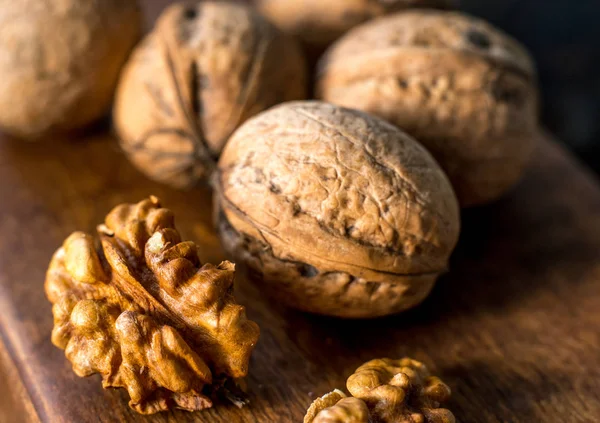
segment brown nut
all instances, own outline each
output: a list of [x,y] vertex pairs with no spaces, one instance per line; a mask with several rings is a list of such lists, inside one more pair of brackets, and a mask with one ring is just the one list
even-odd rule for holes
[[373,18],[397,11],[415,7],[429,7],[444,8],[449,7],[455,2],[451,0],[306,0],[300,1],[278,0],[257,0],[257,6],[264,15],[282,30],[295,35],[308,45],[317,48],[324,48],[353,27]]
[[34,2],[26,0],[0,0],[0,50],[2,54],[0,61],[0,126],[4,131],[23,138],[38,138],[49,133],[64,132],[81,128],[102,117],[109,111],[120,70],[131,50],[141,34],[141,12],[137,1],[107,0],[49,0]]
[[362,400],[353,397],[348,398],[343,392],[336,389],[330,393],[316,399],[309,408],[304,418],[303,423],[369,423],[369,411],[366,405]]
[[211,396],[229,381],[247,375],[249,358],[259,336],[258,326],[246,318],[244,308],[236,304],[232,292],[235,265],[227,261],[215,266],[209,264],[201,265],[194,242],[182,242],[170,210],[162,208],[155,196],[134,205],[124,204],[117,207],[107,216],[105,224],[98,227],[99,244],[89,234],[74,232],[55,253],[48,269],[45,285],[46,295],[53,304],[54,324],[52,343],[65,350],[75,373],[81,377],[100,372],[104,387],[124,387],[130,395],[130,406],[140,413],[149,414],[177,407],[189,410],[198,410],[212,406]]
[[292,102],[273,108],[250,120],[236,131],[228,143],[220,159],[216,198],[218,226],[225,247],[239,260],[248,266],[257,280],[268,288],[267,293],[286,304],[310,312],[347,317],[374,317],[398,312],[416,305],[426,297],[440,273],[445,272],[448,258],[457,241],[459,230],[459,214],[457,202],[447,177],[426,150],[403,132],[381,120],[363,113],[320,102]]
[[408,358],[398,360],[386,359],[377,359],[369,361],[358,368],[347,380],[347,389],[354,397],[362,399],[367,405],[374,420],[386,423],[411,423],[415,422],[432,423],[454,423],[455,419],[452,413],[448,410],[439,407],[450,399],[451,389],[438,378],[431,376],[426,366],[418,361]]
[[118,87],[114,115],[115,126],[123,149],[134,164],[150,178],[180,188],[190,187],[209,178],[224,144],[235,128],[250,117],[271,106],[284,101],[305,98],[306,73],[303,55],[293,39],[284,35],[249,7],[227,3],[203,2],[192,5],[175,4],[166,9],[152,31],[135,51],[124,70]]
[[354,29],[330,48],[321,62],[317,89],[319,98],[342,106],[356,108],[379,116],[402,128],[426,146],[448,174],[462,206],[476,205],[496,200],[519,180],[533,148],[537,126],[537,94],[535,70],[531,60],[524,48],[511,38],[483,21],[458,13],[434,11],[410,11],[372,21]]
[[455,423],[453,412],[439,407],[450,399],[451,391],[439,378],[432,376],[424,364],[409,358],[404,358],[399,360],[383,359],[372,360],[362,365],[347,379],[347,388],[354,397],[347,397],[343,392],[336,390],[314,401],[308,410],[303,423],[366,423],[370,422],[389,423]]

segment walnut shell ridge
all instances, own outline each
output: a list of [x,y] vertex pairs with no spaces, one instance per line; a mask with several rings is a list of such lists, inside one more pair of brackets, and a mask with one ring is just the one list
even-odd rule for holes
[[34,139],[53,133],[62,133],[80,129],[108,114],[113,98],[120,70],[141,34],[142,26],[142,16],[138,1],[106,0],[47,0],[43,1],[25,0],[0,0],[0,109],[0,125],[3,131],[23,138]]
[[347,397],[343,392],[336,390],[314,401],[308,410],[303,423],[367,423],[371,422],[388,423],[455,423],[455,417],[451,411],[440,407],[450,399],[451,389],[437,377],[432,376],[424,364],[409,358],[397,359],[376,359],[363,364],[347,379],[347,388],[353,397]]
[[285,304],[310,312],[346,317],[374,317],[398,312],[416,305],[426,297],[438,276],[446,271],[448,258],[457,241],[460,226],[458,205],[449,181],[429,153],[410,137],[388,123],[360,112],[320,102],[291,102],[273,108],[248,121],[234,133],[221,156],[216,184],[217,225],[225,248],[240,262],[248,266],[254,279],[268,288],[267,293]]
[[481,20],[455,12],[415,10],[380,18],[355,28],[329,48],[320,63],[317,78],[317,96],[322,100],[368,112],[383,118],[411,134],[429,150],[448,174],[462,206],[471,206],[494,201],[520,180],[534,146],[537,132],[538,91],[534,66],[527,52],[518,42]]
[[373,18],[398,11],[416,7],[423,8],[429,7],[442,8],[451,7],[455,2],[451,0],[333,0],[326,1],[316,0],[291,1],[287,0],[257,0],[257,7],[268,19],[281,29],[296,36],[306,44],[322,50],[353,27]]
[[51,342],[64,350],[76,374],[82,377],[101,373],[104,388],[123,387],[130,395],[129,405],[139,413],[150,414],[172,408],[199,410],[212,406],[212,398],[227,382],[247,376],[249,357],[259,337],[259,327],[246,318],[244,308],[236,303],[233,295],[234,265],[228,261],[216,266],[209,264],[201,265],[195,243],[180,240],[171,211],[161,207],[158,199],[152,197],[139,203],[120,205],[110,212],[104,224],[98,227],[99,243],[90,234],[74,232],[55,253],[48,269],[45,284],[46,295],[53,305],[54,325]]
[[124,151],[136,167],[152,179],[181,189],[209,180],[223,146],[236,127],[253,115],[280,102],[306,98],[306,67],[300,48],[292,38],[284,35],[250,7],[231,3],[201,2],[193,5],[176,4],[167,8],[159,18],[154,29],[135,50],[123,71],[117,92],[114,113],[115,128]]

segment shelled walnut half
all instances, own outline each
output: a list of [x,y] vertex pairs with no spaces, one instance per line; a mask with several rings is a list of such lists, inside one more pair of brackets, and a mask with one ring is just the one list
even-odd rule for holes
[[372,422],[385,423],[455,423],[455,418],[452,412],[440,406],[449,400],[451,393],[450,388],[438,378],[431,375],[424,364],[409,358],[404,358],[399,360],[385,359],[376,359],[363,364],[347,379],[347,388],[354,397],[347,397],[343,392],[336,390],[314,401],[308,410],[303,423],[368,423]]
[[216,266],[209,264],[201,265],[195,243],[182,240],[175,226],[172,212],[160,206],[158,199],[152,197],[139,203],[119,205],[108,214],[105,224],[98,226],[99,243],[87,233],[76,232],[69,236],[53,256],[46,277],[45,288],[48,299],[53,303],[54,325],[51,342],[64,350],[78,376],[101,373],[104,387],[124,387],[130,395],[130,406],[141,414],[150,414],[172,408],[180,408],[192,411],[212,407],[212,399],[226,384],[247,375],[249,358],[259,336],[259,326],[246,318],[244,307],[236,304],[233,295],[234,265],[228,261]]

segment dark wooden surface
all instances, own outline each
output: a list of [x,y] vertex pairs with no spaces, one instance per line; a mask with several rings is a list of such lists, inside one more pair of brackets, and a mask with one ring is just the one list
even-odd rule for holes
[[460,422],[600,422],[600,187],[597,180],[552,141],[542,140],[529,173],[513,193],[494,205],[466,212],[463,216],[463,237],[452,259],[451,272],[442,278],[430,297],[417,309],[397,316],[371,321],[345,321],[303,314],[268,303],[258,289],[246,282],[242,272],[237,279],[236,296],[248,309],[248,316],[260,324],[262,335],[252,360],[248,382],[251,405],[241,410],[224,404],[200,413],[177,411],[147,417],[139,416],[127,407],[127,395],[121,390],[102,390],[98,376],[82,379],[74,375],[62,351],[50,345],[51,308],[43,293],[44,274],[52,253],[73,230],[92,231],[114,205],[123,202],[135,202],[153,193],[175,212],[177,224],[187,238],[198,241],[203,261],[217,262],[224,258],[210,223],[211,201],[207,188],[181,193],[148,181],[128,164],[110,135],[98,134],[75,140],[51,140],[33,145],[0,137],[0,337],[3,347],[0,356],[0,422],[42,421],[47,422],[300,422],[313,397],[343,386],[346,378],[357,366],[371,358],[412,356],[431,366],[453,389],[451,407]]
[[98,377],[80,379],[73,374],[63,352],[51,345],[49,338],[52,325],[51,309],[43,293],[44,272],[52,253],[74,229],[92,230],[112,206],[156,194],[174,211],[184,235],[201,243],[203,260],[217,262],[223,257],[210,223],[211,200],[208,190],[177,192],[147,181],[128,164],[111,138],[106,135],[96,135],[84,140],[31,144],[0,140],[0,334],[25,389],[0,382],[4,390],[23,399],[22,408],[0,413],[11,422],[20,422],[31,401],[40,420],[48,422],[191,421],[220,422],[298,422],[314,396],[344,385],[345,378],[361,363],[375,357],[410,355],[427,363],[453,388],[452,407],[461,422],[592,422],[600,420],[600,189],[597,182],[555,144],[543,140],[524,182],[509,196],[493,206],[465,212],[463,236],[452,261],[451,272],[442,279],[428,300],[417,309],[397,316],[371,321],[344,321],[302,314],[267,303],[259,290],[246,283],[242,274],[237,278],[236,296],[247,306],[249,316],[260,324],[263,334],[252,359],[249,386],[251,405],[243,409],[220,405],[211,410],[194,414],[178,411],[148,418],[135,415],[128,407],[124,391],[102,391]]

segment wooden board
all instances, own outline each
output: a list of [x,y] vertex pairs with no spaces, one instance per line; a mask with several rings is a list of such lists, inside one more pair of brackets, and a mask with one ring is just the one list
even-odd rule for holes
[[126,161],[111,135],[97,134],[82,139],[56,140],[33,144],[0,138],[0,338],[4,347],[0,359],[4,368],[0,373],[0,422],[93,422],[300,422],[313,397],[343,386],[346,378],[360,364],[372,358],[412,356],[431,366],[453,389],[451,407],[460,422],[600,422],[600,188],[596,179],[553,142],[543,139],[528,174],[515,191],[497,204],[463,213],[463,236],[451,262],[451,272],[442,278],[430,297],[417,309],[397,316],[369,321],[347,321],[303,314],[266,302],[260,290],[246,282],[243,273],[237,276],[236,296],[248,309],[248,316],[260,324],[263,333],[252,359],[248,382],[251,405],[241,410],[226,404],[197,414],[178,411],[147,417],[137,415],[127,407],[127,396],[123,390],[102,390],[98,376],[82,379],[74,375],[62,351],[52,346],[49,338],[52,325],[51,308],[43,293],[44,274],[52,253],[73,230],[92,230],[115,204],[136,201],[155,193],[174,213],[183,235],[200,243],[202,260],[216,263],[224,258],[210,221],[211,202],[209,189],[179,192],[148,181]]
[[454,389],[451,406],[461,422],[594,422],[600,417],[600,188],[594,179],[554,144],[543,140],[530,171],[515,192],[497,204],[464,213],[463,236],[451,264],[451,272],[442,279],[430,297],[417,309],[397,316],[371,321],[345,321],[298,313],[266,302],[260,291],[238,276],[236,294],[263,332],[253,357],[249,382],[251,405],[241,410],[229,405],[200,413],[172,412],[149,418],[135,415],[128,407],[125,392],[101,390],[99,377],[80,379],[73,374],[63,352],[51,345],[49,337],[52,326],[51,310],[43,291],[44,272],[52,253],[74,229],[92,231],[114,205],[156,194],[173,210],[184,235],[201,243],[201,258],[215,263],[224,258],[210,223],[211,200],[208,189],[180,193],[148,181],[128,164],[111,137],[99,134],[88,139],[37,144],[0,140],[0,335],[26,389],[8,389],[23,399],[22,411],[30,401],[43,422],[195,421],[216,422],[299,422],[314,396],[344,385],[345,378],[362,362],[377,357],[410,355],[430,365]]

